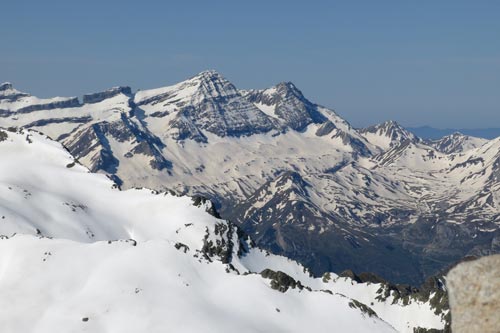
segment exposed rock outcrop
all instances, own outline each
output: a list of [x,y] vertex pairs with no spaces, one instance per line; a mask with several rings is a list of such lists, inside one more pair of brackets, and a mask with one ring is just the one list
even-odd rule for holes
[[459,264],[448,273],[447,278],[447,285],[449,292],[449,299],[451,311],[452,329],[453,333],[467,333],[471,332],[496,333],[500,331],[500,255],[494,255]]
[[91,94],[87,94],[83,96],[83,103],[87,104],[88,103],[98,103],[106,99],[107,99],[111,98],[120,94],[129,95],[133,94],[132,93],[131,88],[126,86],[122,86],[124,87],[115,87],[102,92],[93,93]]

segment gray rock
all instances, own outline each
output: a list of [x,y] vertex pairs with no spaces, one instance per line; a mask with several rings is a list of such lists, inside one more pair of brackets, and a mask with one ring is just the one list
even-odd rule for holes
[[247,92],[245,96],[248,101],[274,107],[275,115],[282,120],[284,126],[300,131],[312,123],[322,123],[328,120],[317,110],[318,106],[305,98],[300,90],[291,82],[283,82],[268,90],[252,90]]
[[199,142],[207,143],[208,141],[206,137],[196,126],[193,122],[182,116],[179,116],[170,121],[169,126],[176,129],[176,131],[172,131],[171,135],[175,139],[179,141],[189,139]]
[[[214,71],[204,71],[197,76],[192,80],[199,81],[198,90],[194,93],[190,105],[183,106],[180,115],[191,122],[199,129],[205,130],[215,134],[221,137],[230,136],[237,137],[250,135],[260,133],[266,133],[275,128],[269,118],[261,111],[251,103],[241,96],[240,92],[236,89],[234,85],[218,73]],[[201,137],[190,129],[187,138],[199,138]],[[176,122],[171,125],[181,125],[183,128],[179,130],[184,132],[185,124]]]
[[332,122],[328,120],[321,125],[316,132],[316,135],[319,136],[324,136],[330,134],[336,127]]
[[87,94],[83,96],[83,103],[97,103],[109,98],[111,98],[120,94],[123,94],[128,96],[132,94],[131,88],[126,86],[122,86],[124,87],[115,87],[102,92],[93,93],[91,94]]
[[449,292],[449,298],[452,317],[452,331],[456,333],[482,332],[485,333],[500,333],[500,255],[487,256],[474,261],[461,263],[450,271],[447,276],[447,285]]
[[72,108],[80,106],[80,103],[77,97],[74,97],[63,100],[45,104],[36,104],[21,108],[16,111],[18,113],[30,113],[36,111],[47,110],[67,108]]
[[[449,154],[454,153],[460,153],[465,151],[466,145],[471,143],[471,141],[475,140],[482,143],[486,142],[486,140],[482,141],[472,137],[463,134],[458,132],[456,132],[449,135],[443,137],[437,140],[427,140],[426,143],[433,147],[437,150],[441,152]],[[479,144],[474,144],[475,147],[479,146]]]
[[345,131],[339,130],[338,129],[334,135],[332,135],[332,138],[341,138],[343,143],[346,145],[351,146],[355,152],[362,156],[370,156],[370,151],[363,141],[362,141],[358,138]]
[[375,134],[388,137],[390,140],[390,147],[396,146],[405,141],[418,142],[418,139],[415,135],[404,128],[401,125],[394,121],[386,121],[386,122],[365,128],[358,131],[363,135],[368,133]]
[[13,89],[12,84],[8,82],[6,82],[1,84],[0,85],[0,91],[4,91]]

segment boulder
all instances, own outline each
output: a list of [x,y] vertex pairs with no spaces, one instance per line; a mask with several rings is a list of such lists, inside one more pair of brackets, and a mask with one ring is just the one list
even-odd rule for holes
[[449,292],[449,299],[451,311],[451,322],[452,332],[457,333],[481,332],[486,333],[499,333],[500,327],[500,255],[494,255],[459,264],[448,273],[447,278],[447,285]]

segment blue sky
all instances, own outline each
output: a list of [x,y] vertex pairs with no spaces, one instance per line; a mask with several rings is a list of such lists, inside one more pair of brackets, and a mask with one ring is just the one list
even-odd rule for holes
[[61,95],[77,96],[117,85],[129,85],[134,89],[146,89],[175,83],[206,69],[217,69],[239,88],[264,88],[281,81],[292,81],[313,101],[333,108],[355,126],[363,126],[389,119],[395,120],[407,126],[431,125],[437,127],[500,127],[500,1],[395,1],[149,1],[48,1],[10,1],[2,3],[0,14],[0,81],[12,81],[17,88],[42,97]]

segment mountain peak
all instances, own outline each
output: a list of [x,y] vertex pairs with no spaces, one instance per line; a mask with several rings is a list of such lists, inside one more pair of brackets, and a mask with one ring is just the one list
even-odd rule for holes
[[481,146],[488,141],[486,139],[478,138],[462,134],[462,133],[456,131],[449,135],[442,137],[441,139],[428,141],[429,145],[441,152],[449,154],[454,153],[461,153]]
[[244,136],[259,133],[267,133],[275,127],[268,117],[255,106],[245,99],[232,83],[215,70],[206,70],[184,81],[172,86],[150,91],[143,91],[135,95],[135,102],[150,111],[154,110],[156,117],[161,115],[172,114],[169,121],[169,128],[175,130],[173,136],[179,140],[190,138],[204,142],[207,138],[199,131],[204,130],[212,133],[220,137],[231,136]]
[[221,74],[214,70],[207,70],[201,72],[190,79],[183,82],[190,86],[196,86],[195,91],[198,91],[194,95],[202,99],[208,96],[213,97],[224,97],[240,95],[235,86]]
[[396,125],[398,125],[400,124],[393,120],[388,120],[384,122],[384,123]]
[[468,136],[458,131],[456,131],[451,134],[446,137],[468,137]]
[[385,128],[395,128],[404,129],[399,123],[393,120],[388,120],[378,125],[375,126],[377,126]]
[[282,81],[284,82],[279,82],[275,87],[279,89],[281,89],[289,91],[295,91],[300,92],[300,91],[293,82],[289,81]]
[[300,131],[312,123],[324,123],[327,119],[317,110],[317,106],[305,98],[301,91],[291,82],[282,82],[270,88],[262,90],[251,90],[243,92],[244,97],[268,115],[276,119],[285,127]]
[[295,97],[299,99],[300,100],[309,102],[304,96],[302,92],[297,88],[295,84],[289,81],[285,82],[281,82],[279,83],[274,87],[277,93],[286,98],[287,97]]
[[388,120],[378,124],[374,125],[361,130],[363,132],[378,133],[388,135],[390,136],[394,131],[402,133],[409,137],[414,137],[414,135],[407,130],[397,122],[393,120]]
[[192,77],[191,80],[196,80],[208,82],[219,81],[227,81],[222,74],[221,74],[215,70],[211,69],[207,70],[205,70]]
[[377,146],[383,149],[387,149],[396,145],[404,141],[409,140],[413,142],[417,140],[416,136],[407,130],[394,120],[389,120],[382,123],[371,126],[360,130],[360,132],[368,141]]
[[10,90],[14,88],[13,87],[11,83],[9,82],[5,82],[0,84],[0,91]]

